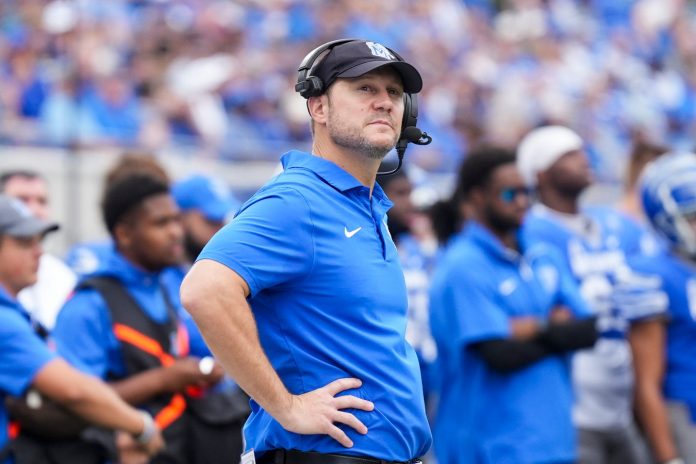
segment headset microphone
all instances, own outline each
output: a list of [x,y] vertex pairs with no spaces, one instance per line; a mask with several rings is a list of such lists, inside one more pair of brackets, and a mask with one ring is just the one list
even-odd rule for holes
[[396,145],[396,149],[398,158],[398,163],[396,168],[390,171],[382,172],[378,172],[377,175],[388,175],[396,173],[401,168],[404,154],[408,143],[413,143],[417,145],[429,145],[432,141],[432,137],[425,132],[414,126],[406,126],[404,129],[399,140]]

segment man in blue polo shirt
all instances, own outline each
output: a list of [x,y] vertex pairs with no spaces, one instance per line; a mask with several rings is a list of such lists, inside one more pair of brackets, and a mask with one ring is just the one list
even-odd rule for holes
[[591,317],[570,274],[561,266],[559,257],[541,244],[526,250],[517,242],[517,234],[529,204],[527,189],[515,165],[514,155],[506,150],[489,148],[469,154],[461,168],[455,196],[458,211],[466,203],[469,220],[462,231],[452,239],[435,273],[431,289],[431,327],[438,346],[441,395],[434,428],[437,462],[452,464],[514,464],[571,463],[576,461],[576,434],[571,420],[572,388],[566,353],[592,345],[598,336],[597,321]]
[[312,154],[293,150],[282,157],[284,172],[260,189],[207,245],[182,285],[182,299],[223,367],[252,398],[252,413],[244,429],[248,456],[254,451],[261,462],[283,462],[287,464],[328,463],[415,462],[430,446],[431,438],[424,408],[421,381],[415,352],[405,340],[407,302],[405,283],[394,244],[388,232],[385,215],[391,204],[375,181],[381,159],[399,142],[397,149],[406,146],[402,134],[404,114],[412,115],[411,102],[422,86],[420,74],[393,51],[377,43],[360,40],[330,42],[308,54],[301,66],[297,89],[306,98],[314,136]]

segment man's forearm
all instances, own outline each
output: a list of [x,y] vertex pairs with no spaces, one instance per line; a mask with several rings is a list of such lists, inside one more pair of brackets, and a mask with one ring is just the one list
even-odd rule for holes
[[130,407],[109,387],[97,378],[79,372],[61,360],[55,360],[50,363],[39,372],[34,380],[34,385],[39,392],[54,400],[89,422],[112,429],[122,430],[136,435],[142,432],[144,424],[142,415],[136,410]]
[[161,368],[148,370],[121,380],[110,383],[111,387],[117,392],[122,399],[132,405],[140,405],[150,400],[154,397],[165,392],[167,387],[163,384],[163,373]]
[[[272,366],[261,346],[254,317],[246,300],[244,284],[240,277],[218,264],[210,261],[201,261],[196,264],[182,286],[182,302],[192,316],[205,340],[217,359],[237,384],[270,414],[277,419],[279,415],[288,410],[292,398]],[[222,278],[216,272],[228,273],[224,283],[216,285],[215,280]],[[232,284],[228,279],[235,280],[237,285]]]

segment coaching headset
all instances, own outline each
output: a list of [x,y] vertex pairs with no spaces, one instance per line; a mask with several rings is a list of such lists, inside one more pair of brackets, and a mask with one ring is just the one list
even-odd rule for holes
[[[324,58],[331,50],[337,46],[351,42],[366,42],[358,39],[340,39],[331,41],[319,46],[307,54],[300,64],[295,89],[303,98],[308,98],[322,95],[326,90],[324,83],[320,77],[313,75],[317,65],[321,62],[320,58]],[[399,170],[408,142],[420,145],[427,145],[433,140],[429,135],[417,128],[418,108],[416,95],[404,92],[404,111],[400,137],[396,145],[396,149],[398,157],[398,165],[394,170],[387,172],[378,172],[379,175],[391,174]],[[404,62],[403,58],[391,49],[384,47],[401,62]]]

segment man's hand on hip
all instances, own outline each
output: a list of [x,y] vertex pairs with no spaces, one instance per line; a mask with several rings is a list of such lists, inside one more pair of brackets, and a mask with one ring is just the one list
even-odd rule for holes
[[280,423],[286,430],[301,434],[328,434],[346,448],[352,447],[353,443],[346,433],[335,424],[341,423],[351,427],[361,434],[367,434],[367,427],[352,414],[342,411],[346,409],[357,409],[367,411],[371,411],[375,408],[372,402],[351,395],[335,396],[342,391],[359,388],[363,383],[358,379],[352,378],[345,378],[336,380],[321,388],[299,395],[292,395],[290,407],[277,418]]

